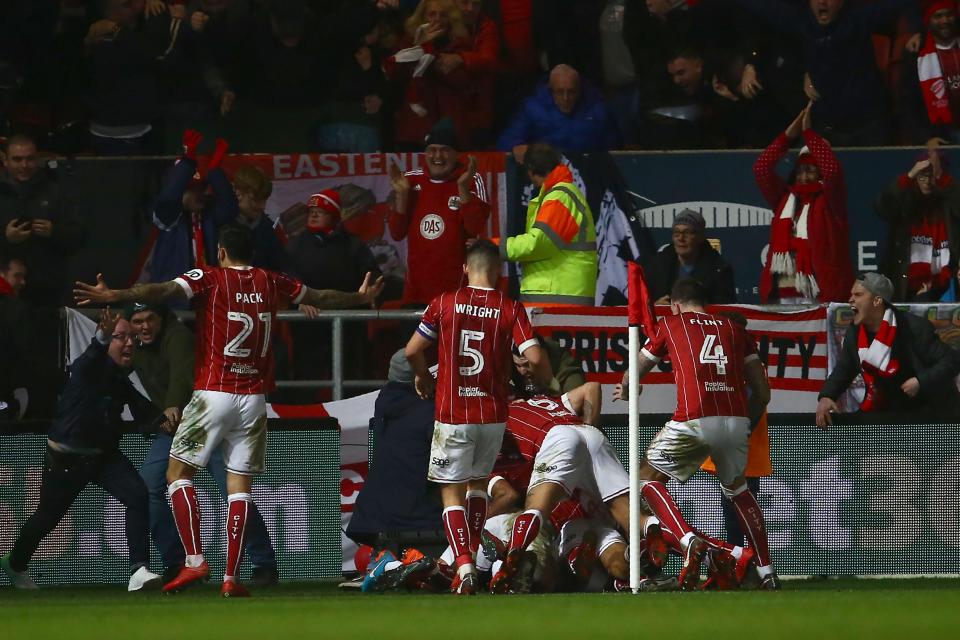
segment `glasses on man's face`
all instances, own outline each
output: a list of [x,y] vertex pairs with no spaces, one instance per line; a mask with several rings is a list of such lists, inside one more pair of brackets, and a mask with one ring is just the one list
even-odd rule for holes
[[120,332],[112,334],[111,338],[116,341],[124,343],[128,340],[134,341],[137,334],[135,333],[127,333]]

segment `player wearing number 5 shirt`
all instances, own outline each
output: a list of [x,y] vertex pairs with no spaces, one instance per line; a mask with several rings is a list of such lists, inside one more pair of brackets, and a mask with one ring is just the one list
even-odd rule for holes
[[193,269],[175,280],[156,284],[143,284],[120,290],[109,289],[99,274],[97,286],[79,283],[74,291],[79,304],[139,301],[155,303],[171,298],[197,299],[195,390],[184,412],[172,444],[167,480],[174,517],[186,554],[186,563],[180,574],[163,588],[171,592],[208,577],[209,568],[202,551],[199,508],[192,480],[195,470],[206,466],[210,456],[221,444],[227,470],[228,508],[227,531],[227,562],[222,593],[226,596],[250,595],[236,580],[240,561],[246,517],[251,500],[252,476],[264,470],[266,443],[266,413],[265,394],[270,384],[271,336],[278,304],[284,299],[325,308],[349,308],[372,303],[382,288],[382,279],[372,284],[370,273],[357,293],[313,290],[284,275],[250,266],[253,255],[253,240],[249,230],[237,225],[224,225],[218,237],[218,268]]
[[[679,579],[683,589],[694,589],[699,582],[700,564],[707,552],[711,552],[711,566],[725,574],[725,579],[734,584],[733,561],[728,551],[713,547],[686,522],[665,486],[670,478],[684,483],[693,475],[708,455],[714,460],[722,489],[735,505],[741,523],[757,559],[758,569],[764,588],[779,588],[779,583],[770,560],[763,514],[752,493],[748,490],[744,476],[750,431],[770,399],[769,386],[754,343],[745,330],[726,317],[705,313],[708,292],[700,282],[686,277],[675,282],[671,295],[671,315],[660,320],[654,333],[642,349],[638,364],[641,378],[669,353],[678,393],[676,413],[650,443],[640,470],[642,495],[665,529],[675,534],[673,542],[685,560]],[[627,397],[627,375],[614,393],[614,398]]]
[[[516,345],[519,351],[532,364],[536,381],[545,387],[552,378],[549,362],[536,339],[523,307],[494,289],[502,270],[498,247],[488,240],[479,240],[468,249],[463,269],[469,285],[433,299],[405,350],[414,372],[416,388],[421,397],[435,396],[435,424],[428,478],[441,484],[444,530],[456,557],[457,574],[452,589],[455,593],[472,594],[477,589],[474,556],[479,545],[487,504],[486,485],[502,443],[508,409],[508,383],[512,368],[512,346]],[[429,373],[424,353],[435,342],[438,348],[438,369],[436,382]]]

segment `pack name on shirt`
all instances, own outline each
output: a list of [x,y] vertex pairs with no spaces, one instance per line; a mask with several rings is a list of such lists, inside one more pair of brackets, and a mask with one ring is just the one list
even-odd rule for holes
[[264,302],[262,293],[257,292],[251,293],[237,293],[235,296],[237,303],[250,304],[254,304],[256,303],[263,304]]
[[457,303],[455,306],[456,313],[468,315],[480,318],[499,318],[500,309],[474,305]]

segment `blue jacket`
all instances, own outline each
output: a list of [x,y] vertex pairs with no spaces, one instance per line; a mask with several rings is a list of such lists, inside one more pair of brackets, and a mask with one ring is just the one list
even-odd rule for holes
[[95,336],[83,354],[74,361],[70,368],[70,378],[59,399],[56,414],[48,434],[50,440],[68,446],[105,451],[116,448],[124,429],[122,414],[125,405],[129,405],[131,412],[143,431],[151,429],[150,422],[161,414],[160,410],[134,388],[128,377],[129,371],[121,368],[107,354],[110,336],[106,345]]
[[[149,271],[149,282],[164,282],[179,276],[196,265],[193,249],[192,221],[190,215],[183,211],[182,198],[196,172],[196,163],[184,157],[171,168],[157,197],[153,212],[153,221],[159,232],[153,251]],[[206,180],[213,190],[213,205],[202,214],[201,223],[204,237],[205,257],[208,264],[216,264],[217,233],[220,226],[235,220],[239,213],[239,207],[232,185],[221,169],[213,169],[207,173]]]
[[598,91],[591,86],[583,84],[581,97],[575,111],[569,115],[563,113],[556,107],[548,83],[543,83],[523,104],[520,110],[497,141],[497,148],[506,151],[512,150],[513,146],[538,142],[546,142],[559,149],[567,151],[590,151],[616,149],[621,146],[620,132],[612,115],[604,103]]

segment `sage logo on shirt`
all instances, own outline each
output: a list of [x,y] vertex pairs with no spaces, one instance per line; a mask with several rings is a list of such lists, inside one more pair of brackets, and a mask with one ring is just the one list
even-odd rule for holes
[[421,220],[420,229],[421,234],[424,238],[432,240],[437,238],[442,235],[445,229],[445,224],[442,218],[436,214],[429,214]]

